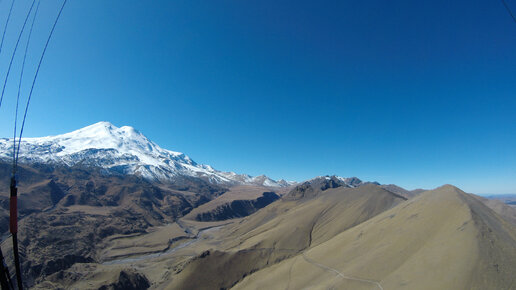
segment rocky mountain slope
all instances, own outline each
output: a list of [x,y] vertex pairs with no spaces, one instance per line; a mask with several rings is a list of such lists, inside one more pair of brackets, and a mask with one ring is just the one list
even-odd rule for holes
[[[76,263],[90,263],[102,260],[100,244],[107,238],[116,235],[135,235],[144,233],[149,228],[173,222],[201,204],[211,200],[224,193],[227,189],[193,177],[181,177],[181,182],[165,185],[153,183],[143,178],[134,175],[116,174],[109,174],[97,168],[75,166],[71,167],[61,166],[55,167],[41,164],[37,167],[21,166],[18,171],[19,189],[18,207],[19,211],[19,230],[20,252],[23,256],[22,263],[26,284],[29,286],[52,274],[68,268]],[[7,232],[9,203],[8,193],[11,169],[11,164],[0,163],[0,207],[2,232]],[[3,250],[10,255],[11,251]]]
[[238,218],[247,216],[268,205],[280,198],[281,191],[274,192],[265,187],[251,186],[239,186],[228,189],[230,190],[214,199],[194,209],[183,218],[198,221],[217,221],[226,220],[234,218]]

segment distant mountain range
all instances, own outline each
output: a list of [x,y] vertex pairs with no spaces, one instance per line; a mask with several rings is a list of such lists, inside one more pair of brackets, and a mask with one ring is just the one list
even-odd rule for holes
[[[100,167],[117,173],[138,175],[152,181],[170,182],[181,176],[197,177],[214,184],[227,185],[236,185],[243,184],[273,187],[285,187],[296,183],[290,181],[280,180],[276,181],[264,175],[254,177],[249,175],[218,171],[208,165],[199,164],[183,153],[163,149],[131,126],[124,126],[119,128],[108,122],[99,122],[72,132],[60,135],[36,138],[24,138],[21,143],[20,162],[31,164],[37,163],[73,166],[89,166]],[[8,160],[12,158],[13,140],[4,137],[0,142],[0,159]]]
[[494,200],[498,200],[506,204],[516,207],[516,194],[500,194],[496,195],[486,195],[483,197]]
[[[516,209],[510,203],[512,196],[503,196],[502,200],[489,199],[465,193],[452,185],[445,185],[433,190],[418,189],[410,191],[396,185],[363,181],[356,177],[320,176],[298,183],[215,170],[210,165],[199,165],[185,154],[163,149],[132,127],[117,127],[104,121],[63,135],[23,139],[18,176],[19,196],[18,200],[20,253],[25,287],[37,289],[146,289],[150,288],[177,289],[296,289],[301,288],[378,289],[513,289],[516,260]],[[0,233],[7,237],[9,222],[12,139],[0,139]],[[6,264],[13,265],[13,255],[6,254]],[[3,244],[4,253],[11,253],[9,242]]]
[[[246,185],[254,185],[270,187],[288,187],[298,183],[294,181],[274,180],[264,175],[256,176],[219,171],[209,165],[199,164],[183,153],[164,149],[149,139],[133,127],[127,126],[117,127],[108,122],[100,122],[62,135],[32,138],[23,138],[20,151],[20,163],[66,166],[71,167],[95,167],[102,168],[112,173],[135,175],[140,176],[150,181],[173,183],[185,177],[199,178],[212,184],[225,186]],[[355,187],[369,183],[354,177],[347,178],[336,176],[320,176],[304,182],[308,183],[315,182],[322,178],[331,179],[340,186]],[[7,162],[12,161],[13,143],[12,138],[0,138],[0,160]],[[409,191],[394,185],[382,185],[386,190],[409,197],[419,194],[420,190]]]

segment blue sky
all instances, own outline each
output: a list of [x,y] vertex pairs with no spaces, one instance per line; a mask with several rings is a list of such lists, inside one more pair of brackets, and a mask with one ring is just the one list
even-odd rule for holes
[[[87,0],[69,1],[47,52],[34,93],[25,132],[26,136],[42,136],[64,133],[103,120],[119,126],[132,125],[164,148],[184,152],[200,163],[209,164],[219,169],[300,181],[319,175],[334,174],[399,185],[408,188],[432,188],[448,182],[473,193],[515,193],[516,186],[516,25],[499,1],[150,1]],[[45,0],[41,5],[29,52],[27,75],[31,75],[61,1]],[[17,0],[0,60],[0,75],[3,80],[16,38],[31,1]],[[0,110],[0,137],[11,137],[15,94],[22,53],[16,59],[4,102]],[[5,22],[10,1],[0,0],[0,29]],[[30,77],[26,77],[22,97],[27,96]],[[516,0],[506,1],[516,12]]]

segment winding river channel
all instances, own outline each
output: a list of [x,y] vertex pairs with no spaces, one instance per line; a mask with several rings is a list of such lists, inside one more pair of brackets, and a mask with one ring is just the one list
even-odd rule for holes
[[202,239],[203,235],[209,232],[217,230],[225,225],[211,227],[199,230],[195,237],[190,240],[175,247],[168,249],[164,251],[148,254],[144,254],[139,256],[135,256],[107,261],[100,264],[104,265],[112,265],[132,263],[146,260],[159,257],[173,253],[181,249],[191,245],[197,242]]

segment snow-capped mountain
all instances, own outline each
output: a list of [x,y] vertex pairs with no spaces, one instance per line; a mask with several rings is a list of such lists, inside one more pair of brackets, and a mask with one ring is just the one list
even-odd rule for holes
[[[160,147],[132,127],[124,126],[119,128],[108,122],[100,122],[81,129],[61,135],[36,138],[22,138],[19,161],[25,163],[39,163],[62,164],[69,166],[80,165],[101,167],[118,173],[139,175],[150,180],[171,181],[178,176],[186,176],[199,177],[212,183],[229,185],[242,184],[253,184],[274,187],[281,187],[294,184],[283,180],[277,181],[271,179],[264,175],[255,177],[244,174],[237,174],[233,172],[223,172],[215,170],[211,166],[198,164],[185,154],[164,149]],[[2,138],[0,142],[0,159],[12,159],[13,139]]]
[[364,182],[358,178],[356,177],[349,177],[347,178],[334,175],[332,176],[318,176],[302,183],[305,184],[318,184],[332,182],[337,185],[340,186],[344,186],[354,188],[365,184],[372,183],[370,182]]

